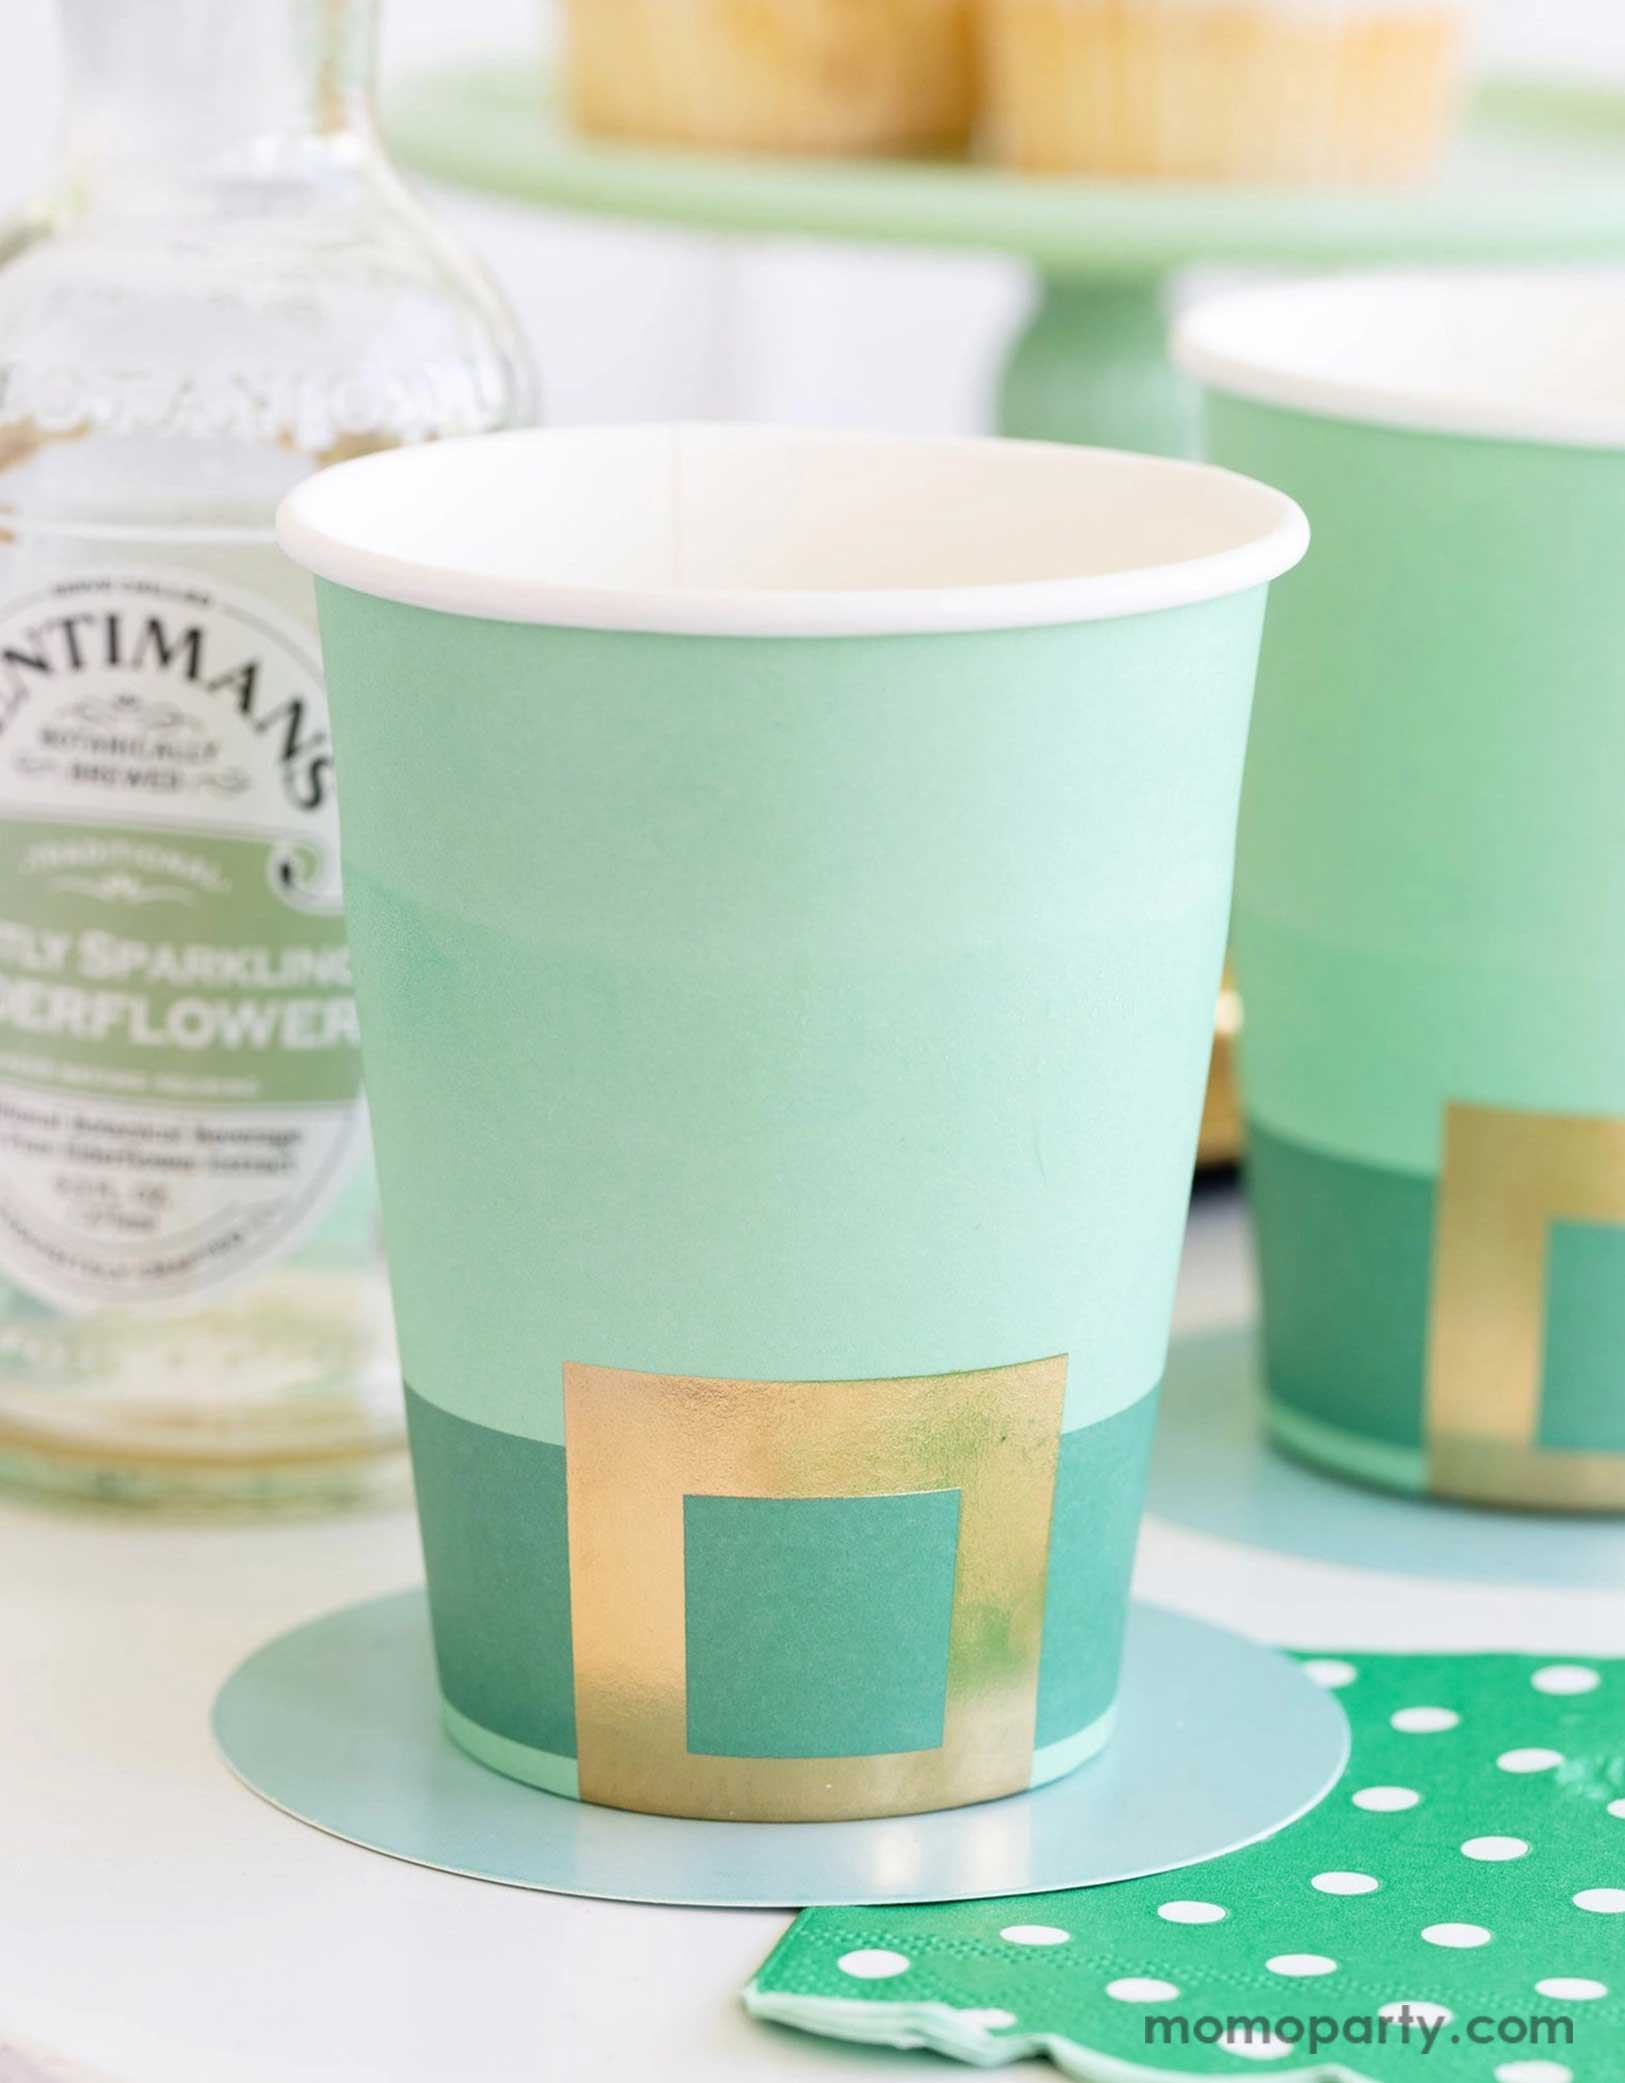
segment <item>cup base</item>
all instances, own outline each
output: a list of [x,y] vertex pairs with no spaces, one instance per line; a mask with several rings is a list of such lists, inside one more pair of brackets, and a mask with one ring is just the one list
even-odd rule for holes
[[1359,1484],[1469,1508],[1499,1512],[1617,1519],[1625,1515],[1625,1456],[1614,1454],[1547,1454],[1492,1439],[1440,1436],[1423,1449],[1399,1447],[1336,1427],[1271,1398],[1265,1410],[1271,1442],[1291,1457]]
[[[446,1734],[475,1762],[528,1786],[565,1798],[581,1799],[577,1759],[526,1745],[483,1728],[442,1698],[441,1711]],[[1029,1790],[1053,1783],[1095,1758],[1113,1738],[1118,1712],[1116,1704],[1077,1734],[1035,1751]]]
[[1427,1494],[1429,1488],[1426,1457],[1422,1450],[1399,1446],[1354,1433],[1312,1417],[1272,1397],[1266,1402],[1266,1426],[1272,1444],[1293,1458],[1365,1486],[1414,1496]]
[[1457,1581],[1625,1590],[1625,1521],[1596,1514],[1477,1509],[1430,1497],[1414,1482],[1398,1485],[1384,1463],[1350,1481],[1354,1469],[1339,1456],[1347,1434],[1333,1427],[1329,1439],[1318,1425],[1286,1442],[1272,1441],[1254,1330],[1211,1333],[1175,1341],[1171,1348],[1147,1492],[1147,1511],[1160,1520],[1226,1541],[1338,1566],[1368,1569],[1377,1558],[1402,1554],[1408,1575]]

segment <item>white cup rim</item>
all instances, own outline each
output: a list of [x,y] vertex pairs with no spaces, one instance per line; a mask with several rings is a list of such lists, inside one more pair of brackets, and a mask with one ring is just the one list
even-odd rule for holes
[[[282,548],[321,580],[390,601],[491,621],[604,630],[735,636],[856,636],[1006,629],[1109,620],[1208,601],[1261,587],[1298,563],[1308,546],[1308,522],[1289,497],[1243,476],[1196,463],[1043,443],[695,424],[529,430],[401,449],[341,464],[307,479],[284,500],[277,521]],[[849,524],[861,513],[895,569],[871,574]],[[814,568],[814,584],[774,582],[774,563]]]
[[1305,415],[1422,433],[1534,445],[1611,450],[1625,448],[1625,271],[1552,269],[1382,270],[1225,293],[1193,306],[1175,327],[1174,354],[1180,367],[1213,391]]

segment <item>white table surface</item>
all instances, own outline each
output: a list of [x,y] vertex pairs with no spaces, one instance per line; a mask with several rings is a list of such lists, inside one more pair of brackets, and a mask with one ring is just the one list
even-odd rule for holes
[[[419,1575],[415,1528],[408,1514],[232,1530],[97,1518],[2,1502],[0,1507],[0,2083],[78,2078],[81,2065],[110,2083],[711,2083],[954,2074],[926,2057],[866,2053],[751,2024],[737,1994],[786,1923],[780,1914],[635,1908],[527,1893],[425,1871],[350,1847],[285,1818],[239,1788],[212,1753],[206,1722],[215,1689],[242,1656],[270,1635],[342,1603],[412,1583]],[[1625,1596],[1428,1581],[1294,1560],[1150,1522],[1136,1578],[1140,1595],[1290,1646],[1499,1648],[1600,1655],[1625,1648]],[[1241,1320],[1252,1304],[1240,1211],[1224,1197],[1203,1201],[1193,1221],[1179,1312],[1184,1330]],[[51,2060],[12,2067],[9,2046]]]

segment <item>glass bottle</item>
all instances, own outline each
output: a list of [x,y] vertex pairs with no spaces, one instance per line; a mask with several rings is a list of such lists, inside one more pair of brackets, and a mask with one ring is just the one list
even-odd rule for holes
[[376,0],[60,0],[71,77],[68,154],[57,192],[0,244],[0,1479],[133,1502],[308,1506],[404,1484],[400,1399],[341,914],[332,761],[309,583],[275,549],[271,519],[282,492],[317,465],[381,447],[497,428],[529,416],[529,380],[511,322],[481,273],[428,224],[382,156],[371,106]]

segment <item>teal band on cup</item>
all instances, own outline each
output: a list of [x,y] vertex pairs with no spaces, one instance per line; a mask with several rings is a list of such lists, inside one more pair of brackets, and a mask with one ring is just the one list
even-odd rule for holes
[[1369,1477],[1382,1465],[1422,1482],[1428,1317],[1436,1194],[1433,1179],[1339,1158],[1275,1135],[1255,1120],[1249,1127],[1246,1166],[1263,1287],[1268,1300],[1264,1337],[1266,1378],[1273,1406],[1291,1421],[1282,1429],[1308,1452],[1310,1438],[1328,1437],[1387,1451],[1386,1463],[1366,1456],[1357,1472]]
[[[940,1741],[941,1679],[924,1652],[952,1591],[955,1545],[940,1536],[951,1492],[859,1501],[867,1510],[808,1515],[800,1541],[716,1548],[691,1521],[683,1550],[692,1747],[787,1756],[863,1755]],[[564,1450],[496,1431],[445,1412],[409,1388],[408,1412],[446,1722],[457,1742],[495,1768],[551,1791],[575,1793],[577,1777]],[[1111,1418],[1062,1436],[1051,1520],[1032,1784],[1057,1776],[1105,1743],[1119,1679],[1122,1633],[1157,1402],[1155,1391]],[[713,1723],[696,1737],[695,1704],[707,1659],[721,1681],[709,1693]],[[760,1641],[761,1654],[731,1659],[729,1626]],[[892,1603],[878,1617],[866,1585],[885,1580]]]
[[518,435],[370,459],[311,480],[284,509],[284,541],[316,574],[341,771],[345,883],[437,1642],[452,1727],[488,1762],[556,1787],[573,1756],[583,1799],[664,1813],[800,1821],[951,1806],[1015,1791],[1104,1741],[1182,1232],[1229,905],[1234,824],[1266,587],[1306,546],[1301,514],[1264,486],[1191,466],[1032,445],[805,436],[733,428]]
[[[473,1722],[443,1701],[442,1708],[445,1729],[458,1746],[479,1762],[507,1777],[568,1798],[579,1798],[579,1773],[576,1758],[546,1753],[497,1736]],[[1115,1702],[1093,1723],[1067,1740],[1047,1746],[1034,1754],[1030,1786],[1035,1789],[1065,1776],[1097,1756],[1112,1739],[1117,1713]]]
[[1233,933],[1247,1028],[1243,1067],[1249,1115],[1261,1127],[1254,1162],[1272,1390],[1282,1436],[1362,1477],[1424,1483],[1436,1493],[1489,1503],[1625,1510],[1625,1372],[1600,1357],[1617,1346],[1625,1252],[1625,850],[1615,780],[1625,760],[1625,623],[1618,569],[1625,524],[1625,295],[1611,278],[1490,274],[1352,278],[1223,298],[1186,319],[1179,353],[1206,385],[1210,452],[1289,489],[1315,519],[1318,551],[1271,610],[1244,800]]

